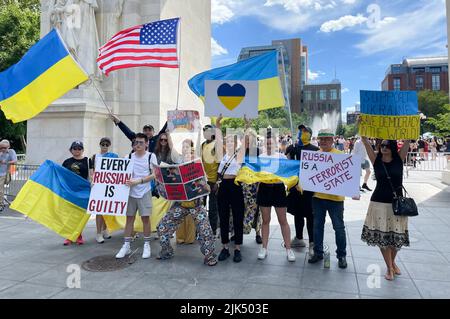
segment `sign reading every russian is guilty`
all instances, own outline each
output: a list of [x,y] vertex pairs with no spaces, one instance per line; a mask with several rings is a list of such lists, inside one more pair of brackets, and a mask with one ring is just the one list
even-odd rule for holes
[[338,154],[326,152],[319,152],[302,150],[301,154],[299,180],[303,190],[328,194],[351,197],[359,195],[360,169],[361,162],[360,158],[347,154]]
[[88,206],[87,213],[98,215],[107,215],[126,216],[127,207],[130,188],[126,184],[132,177],[133,167],[133,163],[130,159],[122,158],[109,158],[97,156],[95,160],[95,171],[92,178],[93,184],[90,195]]
[[417,139],[420,134],[420,117],[418,114],[418,100],[416,91],[365,91],[360,91],[361,113],[361,118],[359,126],[359,135],[371,138],[378,138],[392,140],[413,139]]

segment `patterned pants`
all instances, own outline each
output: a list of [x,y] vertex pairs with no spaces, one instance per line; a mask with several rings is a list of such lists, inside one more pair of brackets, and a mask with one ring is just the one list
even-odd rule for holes
[[212,229],[208,220],[208,215],[203,206],[198,206],[194,208],[185,208],[180,205],[180,203],[175,203],[169,211],[165,215],[160,222],[157,228],[158,235],[160,238],[161,251],[160,256],[161,259],[168,259],[174,256],[174,252],[172,247],[170,244],[170,240],[173,235],[186,216],[191,215],[195,222],[198,235],[198,239],[200,243],[200,249],[206,260],[215,259],[216,256],[214,252],[215,248],[215,237],[213,236]]

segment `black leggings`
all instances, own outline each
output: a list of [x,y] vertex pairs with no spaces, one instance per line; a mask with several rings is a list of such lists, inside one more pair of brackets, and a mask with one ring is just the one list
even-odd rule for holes
[[[296,234],[296,238],[301,239],[303,239],[303,230],[305,223],[304,219],[306,218],[297,213],[294,217]],[[313,242],[313,228],[314,224],[313,219],[313,215],[306,217],[307,223],[307,230],[310,244],[311,243]]]
[[218,204],[220,224],[221,238],[222,244],[229,244],[229,229],[230,207],[232,212],[235,241],[235,245],[241,245],[243,241],[243,225],[245,208],[242,187],[234,184],[234,180],[224,179],[220,184],[218,196]]

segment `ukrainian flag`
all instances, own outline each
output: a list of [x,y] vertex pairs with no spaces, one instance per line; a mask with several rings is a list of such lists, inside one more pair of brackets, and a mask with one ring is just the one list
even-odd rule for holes
[[278,69],[277,51],[273,51],[268,53],[241,61],[234,64],[210,70],[199,74],[195,76],[188,81],[189,86],[192,91],[204,101],[205,95],[205,80],[257,81],[259,81],[259,98],[258,109],[261,110],[285,106],[285,100],[282,92],[281,83],[279,78]]
[[279,158],[251,157],[247,157],[244,164],[239,171],[235,181],[247,184],[262,183],[270,184],[283,182],[289,190],[298,183],[299,177],[300,161]]
[[23,187],[12,204],[11,208],[27,216],[37,222],[45,226],[65,238],[75,241],[84,228],[90,217],[86,212],[88,204],[90,192],[90,183],[86,180],[67,169],[47,159],[30,178]]
[[23,57],[18,63],[10,67],[5,71],[0,73],[0,106],[6,117],[15,123],[27,120],[35,116],[41,112],[55,100],[62,96],[76,86],[88,80],[88,76],[71,55],[65,45],[57,30],[54,29],[34,45]]

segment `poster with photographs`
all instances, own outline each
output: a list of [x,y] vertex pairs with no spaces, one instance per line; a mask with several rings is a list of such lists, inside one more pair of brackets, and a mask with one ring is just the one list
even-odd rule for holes
[[202,163],[200,159],[195,159],[197,160],[177,165],[170,165],[158,166],[154,169],[156,177],[158,191],[161,196],[167,200],[174,201],[190,201],[205,196],[209,194],[206,175]]
[[190,110],[175,110],[171,111],[168,111],[168,129],[171,133],[176,130],[179,131],[198,132],[201,128],[200,120],[200,116],[198,111]]

